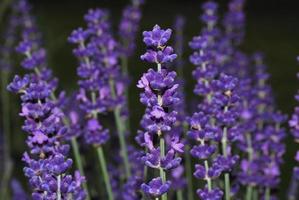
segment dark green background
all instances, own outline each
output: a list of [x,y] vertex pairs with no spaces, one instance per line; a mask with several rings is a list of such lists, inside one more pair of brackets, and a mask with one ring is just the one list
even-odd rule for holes
[[[248,53],[252,53],[257,50],[264,52],[271,76],[270,81],[273,88],[278,107],[282,111],[290,115],[293,109],[296,104],[293,97],[299,86],[296,80],[296,73],[299,69],[296,61],[296,57],[299,53],[299,5],[298,1],[279,0],[248,0],[249,3],[246,8],[247,18],[246,34],[245,43],[242,48]],[[49,64],[53,69],[56,76],[59,77],[61,89],[65,89],[69,91],[77,89],[76,82],[76,69],[77,63],[72,54],[72,45],[68,44],[66,39],[72,30],[80,26],[84,26],[83,16],[89,8],[104,7],[110,10],[114,27],[117,28],[122,10],[122,8],[130,1],[120,0],[46,0],[36,0],[31,2],[41,30],[43,33],[46,47],[48,50],[49,60]],[[184,58],[186,62],[184,70],[187,78],[191,80],[191,71],[195,68],[188,61],[188,57],[191,52],[187,45],[187,41],[190,41],[192,37],[198,34],[200,30],[200,24],[198,17],[201,13],[200,5],[203,1],[189,0],[147,0],[144,10],[141,25],[141,30],[149,30],[154,24],[158,24],[164,27],[171,27],[177,14],[181,14],[185,16],[187,21],[185,32],[185,49]],[[137,49],[136,54],[129,60],[129,70],[132,77],[132,84],[130,88],[130,104],[132,124],[135,131],[138,128],[140,117],[144,109],[138,101],[139,93],[135,85],[139,77],[149,66],[138,59],[144,50],[144,46],[141,41],[140,32],[137,41]],[[283,173],[283,181],[281,191],[281,195],[285,194],[286,189],[290,176],[290,172],[294,163],[293,160],[295,150],[299,146],[295,146],[291,136],[287,141],[287,151]],[[194,97],[192,93],[194,82],[187,81],[187,92],[188,100]],[[219,1],[221,4],[221,11],[224,11],[226,1]]]

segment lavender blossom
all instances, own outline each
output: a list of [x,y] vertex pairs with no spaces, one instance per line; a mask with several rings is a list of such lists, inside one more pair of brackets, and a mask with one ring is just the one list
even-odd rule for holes
[[[177,112],[173,108],[180,100],[177,95],[178,84],[175,81],[176,73],[172,71],[170,72],[166,69],[166,64],[173,61],[177,57],[172,48],[166,44],[171,35],[171,29],[163,30],[157,25],[155,25],[152,31],[145,31],[143,34],[144,38],[143,40],[148,48],[147,52],[141,56],[141,59],[150,63],[157,63],[157,71],[153,69],[149,69],[147,73],[145,73],[139,81],[137,87],[145,90],[140,96],[140,102],[147,106],[143,121],[143,125],[146,130],[139,135],[141,145],[146,147],[148,151],[142,159],[143,159],[145,165],[151,168],[158,169],[160,172],[160,177],[152,179],[148,184],[145,183],[141,185],[141,189],[148,195],[154,197],[162,196],[162,199],[165,199],[167,193],[170,188],[171,181],[166,181],[166,171],[174,169],[180,165],[181,158],[176,155],[183,152],[184,145],[178,141],[181,139],[177,136],[171,135],[170,143],[166,142],[166,148],[165,145],[165,141],[176,121]],[[154,137],[159,137],[160,143],[160,147],[155,147]]]
[[[33,190],[32,199],[52,198],[65,199],[70,195],[77,199],[85,199],[85,194],[80,185],[85,181],[77,171],[74,177],[67,174],[67,170],[72,166],[72,160],[67,158],[69,149],[69,145],[62,143],[62,139],[66,130],[62,122],[63,113],[52,101],[50,96],[54,90],[54,86],[34,73],[30,73],[22,78],[16,75],[13,82],[9,84],[8,89],[9,91],[20,94],[22,102],[22,107],[20,115],[25,118],[25,122],[22,128],[28,135],[26,142],[30,150],[30,154],[26,152],[23,157],[23,161],[28,165],[24,169],[25,176],[29,177],[29,182]],[[30,58],[35,59],[32,55],[31,42],[28,38],[24,38],[24,40],[18,47],[19,52],[29,56],[25,60],[31,64]],[[37,69],[38,66],[32,64],[30,68]],[[27,67],[23,60],[22,64],[25,69]],[[24,49],[24,43],[28,44]],[[36,63],[34,60],[32,63]]]
[[132,5],[126,6],[123,11],[121,21],[119,25],[119,34],[121,41],[122,44],[121,49],[121,54],[124,56],[129,57],[133,54],[136,47],[135,46],[135,42],[137,31],[138,33],[139,25],[142,16],[141,9],[142,4],[144,4],[144,0],[130,0],[132,1]]
[[[216,199],[222,199],[223,193],[220,188],[213,186],[213,180],[218,179],[221,174],[224,174],[225,180],[225,198],[229,199],[231,195],[229,175],[235,167],[238,160],[238,156],[233,154],[231,150],[231,144],[239,137],[240,133],[237,122],[239,117],[238,110],[240,100],[237,89],[238,87],[238,80],[234,77],[219,72],[218,59],[218,43],[219,30],[216,26],[217,22],[217,9],[218,5],[214,1],[209,1],[203,5],[204,13],[201,18],[206,25],[202,32],[201,36],[194,37],[189,46],[196,51],[190,56],[190,60],[197,68],[193,71],[193,75],[197,82],[194,92],[203,99],[198,106],[198,112],[194,113],[189,122],[191,129],[188,133],[189,137],[200,144],[194,145],[190,152],[192,156],[202,161],[196,165],[194,175],[196,178],[205,180],[206,184],[205,189],[199,189],[197,193],[201,199],[210,199],[212,195]],[[222,145],[221,156],[215,153],[219,153],[218,144]]]

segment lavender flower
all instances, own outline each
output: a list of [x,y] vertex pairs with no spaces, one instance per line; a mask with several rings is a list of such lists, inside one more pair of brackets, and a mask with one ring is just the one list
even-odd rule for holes
[[119,25],[119,34],[121,41],[122,44],[121,49],[121,53],[122,55],[127,57],[131,56],[134,52],[135,48],[135,42],[136,34],[139,28],[139,24],[142,16],[141,9],[142,4],[144,4],[144,0],[132,0],[132,5],[126,6],[123,11],[121,21]]
[[22,128],[28,135],[26,142],[30,150],[30,154],[26,152],[23,157],[23,161],[28,165],[24,169],[25,176],[29,177],[29,182],[33,190],[32,199],[65,199],[71,195],[76,199],[85,199],[85,193],[80,186],[84,181],[84,177],[81,177],[77,171],[74,177],[67,172],[70,168],[73,160],[66,158],[69,150],[69,145],[63,144],[64,136],[66,129],[62,122],[63,114],[58,106],[57,101],[53,101],[52,96],[57,85],[57,80],[52,78],[50,70],[45,67],[45,50],[39,47],[39,37],[34,32],[35,28],[33,20],[29,13],[30,7],[26,1],[20,1],[18,5],[22,12],[22,16],[25,21],[22,34],[22,41],[17,48],[18,52],[26,56],[21,64],[24,69],[33,70],[33,73],[26,74],[24,77],[15,76],[14,81],[7,86],[9,91],[20,94],[22,102],[22,107],[20,115],[25,118],[25,122]]
[[[206,25],[202,32],[202,36],[194,37],[189,46],[196,51],[190,57],[190,61],[198,67],[193,71],[193,75],[197,82],[194,92],[203,98],[198,107],[199,111],[193,114],[189,121],[191,129],[188,133],[190,138],[199,143],[192,148],[190,152],[192,156],[202,161],[201,164],[196,164],[194,175],[196,178],[205,180],[206,184],[205,188],[196,191],[200,198],[205,199],[210,199],[213,195],[215,199],[222,199],[223,193],[220,188],[213,186],[213,179],[217,179],[223,172],[225,179],[225,194],[227,199],[231,197],[229,175],[234,168],[238,160],[238,156],[234,155],[231,149],[231,144],[239,137],[240,133],[237,122],[239,117],[238,112],[239,102],[239,98],[237,89],[238,85],[238,81],[235,77],[227,75],[223,73],[219,73],[218,58],[218,37],[220,32],[216,26],[218,18],[216,14],[218,5],[214,1],[209,1],[203,5],[204,13],[201,19]],[[220,152],[217,147],[220,142],[222,147],[221,151],[222,155],[215,155]]]
[[[52,198],[65,199],[71,194],[76,199],[85,199],[85,194],[80,185],[84,182],[84,178],[82,177],[76,172],[75,177],[67,174],[67,170],[72,166],[72,160],[67,158],[69,147],[67,144],[63,144],[61,140],[64,136],[66,129],[62,123],[63,114],[52,101],[50,96],[54,90],[53,85],[49,84],[46,80],[38,78],[40,77],[34,73],[30,73],[22,78],[16,76],[11,84],[9,84],[8,89],[13,92],[21,94],[22,107],[20,115],[25,118],[25,122],[23,128],[28,134],[26,142],[30,150],[30,155],[26,152],[23,157],[23,161],[28,165],[24,169],[24,173],[29,179],[30,184],[33,190],[32,197],[33,199]],[[31,53],[31,52],[29,47],[24,53],[28,55],[27,61],[30,62]],[[17,49],[22,49],[23,41]],[[30,47],[30,40],[27,40],[28,46]],[[31,67],[35,68],[38,66],[33,66]]]
[[[166,180],[166,171],[173,169],[179,166],[182,158],[176,156],[178,153],[183,153],[183,145],[179,140],[179,136],[171,135],[172,138],[170,143],[166,142],[166,149],[165,146],[165,140],[176,121],[177,112],[173,110],[174,107],[180,100],[177,95],[177,91],[178,85],[175,81],[176,73],[168,71],[165,65],[176,58],[172,48],[166,44],[171,35],[171,29],[163,30],[157,24],[152,31],[145,31],[143,34],[144,38],[143,40],[148,48],[147,52],[141,56],[141,59],[148,62],[157,64],[157,71],[150,69],[142,77],[139,81],[137,87],[145,90],[140,96],[140,100],[147,108],[143,120],[143,125],[146,130],[139,135],[141,145],[146,147],[148,151],[142,159],[143,159],[145,165],[151,168],[159,169],[161,177],[152,179],[148,184],[142,184],[141,189],[148,195],[154,197],[158,197],[162,195],[163,200],[166,196],[166,194],[170,187],[170,182]],[[154,137],[159,137],[160,143],[160,147],[155,147]]]

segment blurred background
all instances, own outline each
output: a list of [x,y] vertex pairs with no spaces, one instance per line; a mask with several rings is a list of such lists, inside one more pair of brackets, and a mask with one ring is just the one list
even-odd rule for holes
[[[299,1],[283,0],[248,0],[246,8],[247,17],[245,42],[242,48],[249,54],[259,51],[264,52],[266,57],[266,64],[271,75],[270,82],[273,88],[278,108],[288,115],[291,114],[296,103],[293,97],[299,87],[296,77],[299,66],[296,61],[296,56],[299,55]],[[89,8],[93,8],[98,7],[110,9],[113,26],[116,32],[123,9],[130,1],[126,0],[30,0],[33,7],[34,14],[37,18],[38,24],[43,35],[45,45],[48,52],[48,58],[49,66],[53,68],[54,73],[60,80],[60,88],[66,90],[70,93],[77,88],[76,82],[77,78],[76,74],[77,60],[72,54],[72,45],[67,42],[67,38],[73,29],[84,25],[83,16]],[[143,7],[143,16],[140,30],[150,30],[154,24],[158,24],[165,28],[173,26],[175,18],[178,14],[183,15],[186,19],[186,25],[184,30],[185,44],[185,51],[183,57],[185,61],[184,68],[184,72],[187,83],[186,91],[187,95],[187,100],[190,101],[195,97],[192,92],[194,85],[191,76],[191,72],[195,67],[188,61],[188,57],[191,53],[188,43],[192,37],[199,34],[201,24],[198,18],[201,13],[201,5],[203,1],[197,0],[146,0],[146,4]],[[139,57],[144,51],[144,46],[142,42],[140,31],[137,38],[137,50],[135,54],[129,61],[129,71],[132,77],[130,92],[130,110],[132,127],[135,132],[138,128],[140,118],[145,108],[139,102],[139,91],[135,86],[142,73],[146,71],[149,66],[141,61]],[[287,150],[283,172],[282,187],[280,193],[282,195],[286,193],[291,170],[294,163],[294,154],[297,147],[290,136],[287,140]],[[13,143],[18,147],[14,154],[15,160],[20,160],[22,153],[25,149],[24,138],[23,134],[16,133],[20,126],[18,126],[14,134]],[[222,14],[226,10],[227,1],[220,0],[220,10]],[[21,167],[17,167],[15,173],[23,177]],[[2,23],[1,32],[5,29],[4,23]],[[15,114],[19,108],[15,107]]]

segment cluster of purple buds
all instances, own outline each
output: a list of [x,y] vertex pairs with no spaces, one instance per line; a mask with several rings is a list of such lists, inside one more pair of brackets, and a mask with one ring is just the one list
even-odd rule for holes
[[[171,135],[170,139],[166,141],[166,138],[170,133],[176,120],[177,112],[173,108],[180,100],[177,95],[178,84],[175,83],[176,72],[167,70],[166,65],[174,60],[177,56],[173,52],[172,47],[167,46],[167,42],[170,38],[171,34],[171,29],[163,30],[157,24],[152,31],[145,31],[143,34],[144,38],[143,40],[147,47],[146,53],[141,56],[141,59],[150,63],[155,63],[157,66],[157,70],[149,69],[147,73],[144,74],[136,86],[145,90],[141,93],[140,100],[146,107],[146,112],[143,118],[143,122],[142,124],[146,131],[140,133],[138,142],[147,149],[147,153],[142,158],[144,164],[148,167],[160,170],[160,177],[152,179],[149,183],[145,183],[141,185],[143,192],[147,195],[154,197],[159,197],[164,194],[167,193],[170,188],[171,182],[166,180],[166,172],[179,166],[182,159],[176,155],[183,152],[184,145],[180,141],[180,135],[176,134]],[[156,147],[155,144],[157,138],[160,142],[160,147]]]
[[24,169],[25,176],[29,177],[29,183],[33,190],[32,199],[66,199],[71,196],[76,199],[85,199],[85,194],[80,185],[86,180],[80,176],[79,172],[75,172],[75,176],[69,175],[68,172],[72,164],[72,160],[67,157],[69,149],[69,145],[63,143],[65,139],[66,127],[62,124],[62,119],[64,115],[61,110],[57,105],[57,101],[52,98],[57,85],[57,80],[52,78],[50,70],[46,68],[45,61],[45,50],[39,47],[39,37],[34,32],[36,28],[33,20],[29,13],[30,7],[26,1],[19,1],[19,7],[22,12],[23,22],[22,37],[23,41],[17,46],[17,51],[25,56],[21,64],[24,69],[28,70],[32,70],[32,72],[21,77],[17,75],[14,77],[13,82],[8,85],[8,90],[15,93],[20,94],[22,102],[22,107],[20,115],[25,118],[25,122],[22,128],[28,135],[26,142],[31,152],[23,154],[23,160],[27,165]]
[[[191,48],[196,51],[190,56],[190,60],[197,68],[193,71],[193,75],[197,82],[194,92],[202,98],[198,106],[198,110],[189,120],[189,124],[191,129],[188,133],[189,137],[200,144],[194,145],[190,152],[192,156],[202,161],[202,163],[196,165],[194,174],[196,178],[206,181],[206,188],[196,191],[201,199],[209,199],[213,197],[215,199],[222,199],[223,191],[219,188],[213,185],[213,180],[217,179],[222,173],[226,174],[231,173],[238,160],[238,156],[233,155],[231,143],[235,141],[240,134],[237,122],[239,117],[238,110],[240,100],[237,89],[238,85],[238,80],[231,76],[225,74],[219,73],[217,62],[217,35],[219,32],[216,26],[217,18],[216,14],[217,8],[217,4],[211,1],[203,4],[204,14],[201,18],[203,22],[207,24],[201,36],[194,37],[190,44]],[[219,155],[218,145],[222,145],[221,155]]]
[[[25,122],[22,128],[28,135],[26,142],[30,149],[30,153],[24,153],[23,160],[27,165],[24,169],[24,173],[28,178],[33,191],[32,195],[33,199],[53,199],[57,198],[64,199],[71,195],[76,199],[85,199],[85,193],[81,188],[81,184],[84,180],[77,171],[74,177],[66,172],[71,168],[72,160],[67,157],[69,149],[69,145],[63,144],[63,140],[66,129],[62,122],[63,114],[51,99],[51,95],[54,91],[54,85],[46,81],[45,77],[40,77],[40,74],[31,73],[22,77],[16,75],[13,81],[8,87],[8,90],[21,95],[22,107],[20,115],[25,118]],[[34,51],[31,41],[25,39],[18,47],[19,52],[27,56],[21,64],[26,69],[38,70],[40,54],[38,50]]]
[[[119,105],[122,105],[124,101],[123,95],[124,91],[124,82],[120,77],[120,70],[118,64],[118,55],[116,50],[117,44],[110,34],[110,26],[108,20],[108,14],[106,10],[94,9],[96,10],[91,10],[84,16],[87,23],[87,27],[85,30],[81,28],[75,30],[69,38],[70,43],[78,44],[78,47],[74,50],[74,54],[78,57],[80,64],[77,70],[77,74],[81,79],[79,82],[80,90],[77,97],[80,103],[80,108],[85,111],[89,121],[86,124],[84,137],[87,143],[96,145],[100,145],[106,142],[109,137],[108,130],[103,128],[96,116],[100,113],[110,111]],[[115,80],[112,85],[111,79]]]

